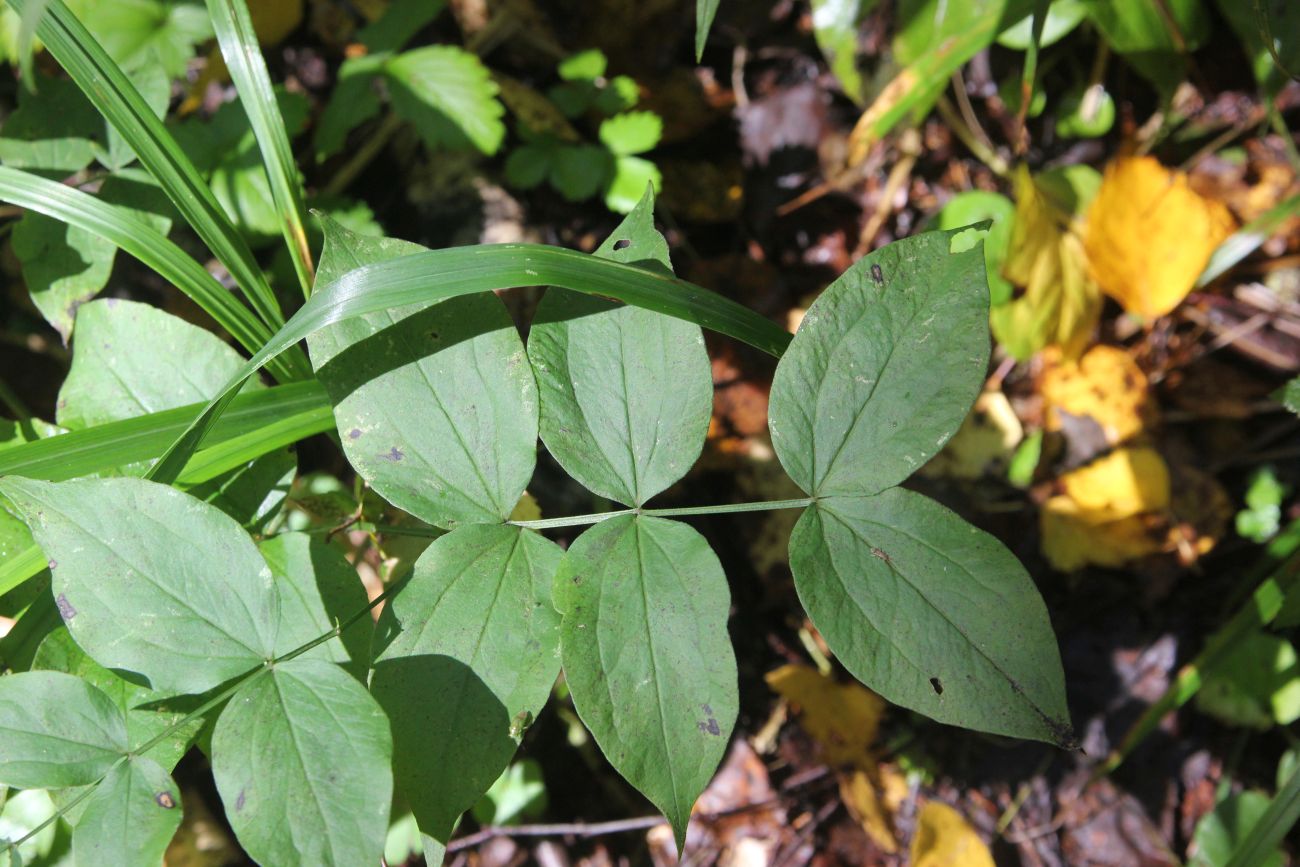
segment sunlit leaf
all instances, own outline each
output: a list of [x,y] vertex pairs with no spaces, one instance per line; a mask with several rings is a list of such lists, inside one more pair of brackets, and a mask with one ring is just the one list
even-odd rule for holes
[[938,801],[929,801],[920,811],[911,847],[911,864],[915,867],[996,867],[988,847],[969,824],[956,810]]
[[486,154],[495,154],[504,137],[505,129],[501,120],[504,110],[497,98],[497,87],[476,55],[453,46],[437,45],[412,50],[395,56],[383,67],[390,84],[393,110],[413,124],[430,147],[471,145]]
[[78,677],[56,672],[34,671],[8,675],[0,679],[0,731],[5,747],[0,756],[0,784],[25,788],[55,788],[93,783],[106,773],[128,750],[127,731],[121,712],[108,696]]
[[113,768],[89,798],[72,834],[73,853],[76,863],[127,867],[160,862],[182,819],[182,805],[179,787],[164,768],[148,756],[132,756]]

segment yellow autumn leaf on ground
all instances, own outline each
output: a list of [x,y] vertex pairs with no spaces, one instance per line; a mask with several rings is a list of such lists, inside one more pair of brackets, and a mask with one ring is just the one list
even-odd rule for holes
[[1024,438],[1023,426],[1004,393],[1000,391],[985,391],[979,397],[957,433],[948,443],[943,450],[923,467],[922,474],[933,476],[966,479],[978,479],[987,472],[995,472],[1005,468],[1017,446]]
[[841,774],[839,782],[841,800],[850,814],[860,825],[879,849],[891,854],[897,851],[897,843],[893,829],[893,816],[907,795],[908,787],[905,778],[892,767],[883,766],[874,771],[859,769]]
[[1044,554],[1055,569],[1072,572],[1087,565],[1117,567],[1129,561],[1162,551],[1166,548],[1167,524],[1165,513],[1170,504],[1170,475],[1164,459],[1153,448],[1121,448],[1060,478],[1063,493],[1048,500],[1040,511],[1040,527]]
[[875,740],[885,705],[883,699],[856,682],[840,683],[810,667],[799,665],[786,665],[767,674],[766,680],[770,688],[794,706],[802,727],[821,747],[823,759],[833,767],[863,763],[869,756],[869,749]]
[[1025,360],[1044,347],[1059,346],[1069,358],[1077,356],[1086,345],[1099,319],[1102,303],[1101,292],[1089,276],[1082,241],[1072,229],[1070,216],[1052,205],[1023,165],[1017,172],[1015,183],[1016,210],[1007,259],[1002,270],[1003,276],[1024,292],[1016,300],[994,307],[990,314],[991,325],[998,342],[1015,358]]
[[1062,358],[1060,352],[1049,352],[1045,358],[1045,367],[1040,386],[1046,409],[1046,428],[1052,432],[1062,427],[1061,413],[1090,417],[1100,425],[1110,445],[1117,445],[1133,437],[1150,424],[1152,411],[1148,398],[1148,379],[1130,355],[1122,349],[1109,346],[1095,346],[1077,361]]
[[1152,157],[1120,157],[1106,168],[1100,188],[1088,211],[1084,236],[1089,269],[1095,282],[1129,312],[1147,318],[1168,314],[1187,296],[1215,248],[1233,232],[1236,223],[1223,203],[1205,198],[1192,189],[1185,173],[1162,166]]
[[971,826],[957,811],[945,804],[931,800],[921,809],[911,847],[911,867],[996,867],[989,849]]

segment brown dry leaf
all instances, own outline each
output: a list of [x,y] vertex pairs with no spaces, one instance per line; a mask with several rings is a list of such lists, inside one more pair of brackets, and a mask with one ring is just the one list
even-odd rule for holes
[[868,761],[870,748],[876,737],[885,705],[884,700],[856,682],[840,683],[808,666],[789,664],[768,673],[765,678],[770,688],[796,707],[802,728],[821,746],[823,758],[829,766],[858,765]]
[[994,472],[1006,466],[1024,435],[1023,426],[1004,393],[1000,391],[985,391],[979,397],[959,430],[940,453],[922,468],[923,475],[977,480],[987,472]]
[[1007,258],[1002,270],[1003,276],[1024,292],[1015,300],[991,309],[990,324],[999,343],[1015,358],[1025,360],[1045,347],[1060,346],[1067,357],[1076,357],[1086,345],[1098,321],[1102,306],[1101,292],[1089,276],[1083,243],[1071,227],[1071,216],[1052,205],[1025,167],[1021,166],[1015,179],[1016,213]]
[[996,867],[989,849],[968,822],[952,807],[937,801],[930,801],[921,809],[911,847],[911,867]]
[[1129,312],[1148,319],[1169,313],[1187,296],[1215,248],[1234,231],[1236,223],[1223,203],[1205,198],[1192,189],[1184,172],[1167,169],[1152,157],[1120,157],[1106,168],[1100,188],[1088,211],[1084,235],[1089,268],[1094,280]]
[[1046,407],[1046,426],[1049,431],[1061,430],[1061,412],[1090,417],[1100,425],[1110,445],[1117,445],[1135,436],[1151,423],[1152,412],[1148,398],[1148,380],[1131,356],[1119,347],[1095,346],[1076,362],[1062,359],[1060,353],[1048,353],[1040,388]]
[[1167,535],[1167,510],[1170,504],[1170,476],[1163,458],[1153,449],[1142,447],[1119,449],[1085,466],[1066,474],[1060,480],[1064,493],[1048,500],[1039,514],[1043,551],[1050,563],[1059,571],[1073,571],[1090,564],[1114,568],[1135,559],[1165,550]]

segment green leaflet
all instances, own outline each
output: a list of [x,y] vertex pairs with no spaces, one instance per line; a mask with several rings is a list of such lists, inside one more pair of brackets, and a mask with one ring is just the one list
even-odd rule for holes
[[[551,289],[540,303],[531,329],[528,348],[541,400],[541,437],[552,455],[572,477],[600,496],[637,507],[681,478],[698,458],[706,436],[712,409],[712,375],[700,327],[639,308],[559,289]],[[596,252],[596,256],[671,273],[667,244],[653,226],[653,194],[647,190],[637,207]]]
[[687,525],[654,517],[621,516],[593,525],[570,546],[554,582],[555,604],[562,614],[561,649],[564,673],[578,713],[615,769],[662,810],[674,827],[680,852],[692,805],[709,781],[725,751],[738,710],[736,663],[726,627],[731,596],[720,564],[704,538]]
[[735,302],[676,278],[558,248],[525,244],[504,244],[427,251],[358,268],[317,290],[300,310],[241,370],[171,447],[151,472],[152,479],[172,481],[243,383],[270,360],[326,325],[368,313],[503,288],[548,284],[595,295],[603,295],[692,322],[743,341],[773,355],[780,355],[791,338],[778,326]]
[[104,127],[94,108],[73,83],[63,79],[40,76],[36,82],[36,93],[26,89],[19,90],[19,108],[6,118],[0,133],[0,160],[6,167],[32,170],[51,176],[62,177],[85,168],[94,160],[94,139],[103,132]]
[[774,448],[784,468],[804,491],[814,496],[871,495],[901,482],[938,452],[959,427],[983,384],[989,356],[988,301],[983,255],[979,245],[959,253],[948,252],[955,233],[931,232],[902,240],[862,258],[830,286],[809,309],[792,344],[779,363],[771,391],[769,423]]
[[511,725],[520,715],[539,715],[559,672],[558,616],[550,605],[550,586],[562,556],[560,547],[538,535],[512,526],[461,526],[435,541],[416,562],[411,580],[386,609],[379,626],[392,640],[378,655],[371,690],[392,721],[394,733],[394,766],[398,788],[411,806],[422,832],[444,846],[460,814],[474,805],[507,766],[520,740]]
[[[309,338],[312,361],[335,406],[335,416],[344,450],[355,470],[388,500],[426,521],[445,527],[457,523],[498,523],[508,517],[532,475],[536,459],[537,415],[536,389],[522,342],[501,300],[491,293],[479,293],[437,303],[427,302],[346,319]],[[357,235],[326,219],[326,241],[318,280],[334,282],[351,270],[423,250],[415,244]]]
[[[65,626],[59,626],[41,641],[31,665],[31,670],[50,670],[75,675],[99,690],[117,706],[124,718],[129,743],[135,745],[146,743],[183,718],[184,712],[148,706],[166,697],[163,693],[132,682],[95,662],[76,644]],[[149,756],[168,770],[174,768],[188,748],[200,725],[197,720],[175,732],[150,750]]]
[[[78,331],[71,369],[59,393],[57,417],[61,425],[75,431],[202,401],[218,391],[225,380],[242,366],[240,356],[212,333],[148,305],[114,298],[85,304],[77,312]],[[188,490],[193,496],[212,503],[251,529],[263,528],[283,504],[297,466],[296,456],[286,450],[276,450]],[[135,465],[122,468],[125,474],[141,474],[147,466]],[[254,380],[245,389],[249,391],[262,387]]]
[[139,865],[160,863],[169,843],[181,823],[182,807],[179,788],[166,770],[149,757],[132,756],[114,767],[89,798],[72,834],[73,859],[75,863],[105,867],[135,867]]
[[50,561],[53,593],[62,616],[74,638],[99,664],[143,674],[156,689],[197,694],[259,665],[274,654],[278,611],[270,571],[245,532],[226,514],[170,487],[132,478],[94,479],[49,483],[8,476],[0,481],[0,492],[12,500]]
[[0,678],[0,740],[5,744],[0,756],[0,784],[25,788],[53,788],[94,783],[110,769],[128,750],[126,725],[119,710],[108,696],[78,677],[55,672],[24,672]]
[[913,492],[895,488],[871,497],[831,497],[808,508],[794,529],[789,546],[791,566],[801,602],[833,651],[854,676],[892,702],[948,724],[1068,746],[1073,744],[1057,647],[1044,604],[1024,568],[995,538],[969,525],[943,507]]
[[[286,533],[262,541],[258,546],[273,574],[278,589],[280,619],[276,642],[276,655],[282,656],[315,639],[367,606],[368,598],[355,569],[338,550],[318,538],[300,533]],[[303,658],[318,659],[340,663],[362,682],[369,668],[373,620],[363,616],[341,634],[341,643],[329,641],[303,654]]]
[[213,773],[230,823],[250,858],[261,864],[358,865],[379,863],[387,829],[392,787],[391,763],[392,749],[388,722],[380,708],[357,680],[332,663],[310,658],[299,658],[273,666],[249,680],[236,692],[218,718],[212,738]]
[[707,42],[708,34],[716,15],[720,0],[696,0],[696,22],[695,51],[697,63],[702,57],[702,53]]
[[857,65],[859,23],[876,4],[877,0],[811,0],[812,19],[816,41],[820,50],[840,84],[845,95],[855,102],[861,104],[864,96],[862,76]]
[[476,55],[455,46],[435,45],[415,49],[392,57],[383,67],[390,88],[393,110],[400,116],[414,125],[430,149],[442,146],[458,147],[469,144],[489,156],[497,151],[505,135],[505,126],[501,119],[504,109],[497,97],[497,85]]

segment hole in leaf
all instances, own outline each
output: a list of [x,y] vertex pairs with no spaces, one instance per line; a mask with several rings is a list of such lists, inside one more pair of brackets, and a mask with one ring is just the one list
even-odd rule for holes
[[943,687],[939,677],[931,677],[929,682],[936,695],[943,695]]
[[974,248],[978,242],[984,241],[989,234],[987,229],[979,228],[969,228],[950,237],[949,254],[955,254],[965,252]]
[[625,249],[631,246],[632,243],[630,239],[619,239],[614,243],[613,248],[616,251]]

